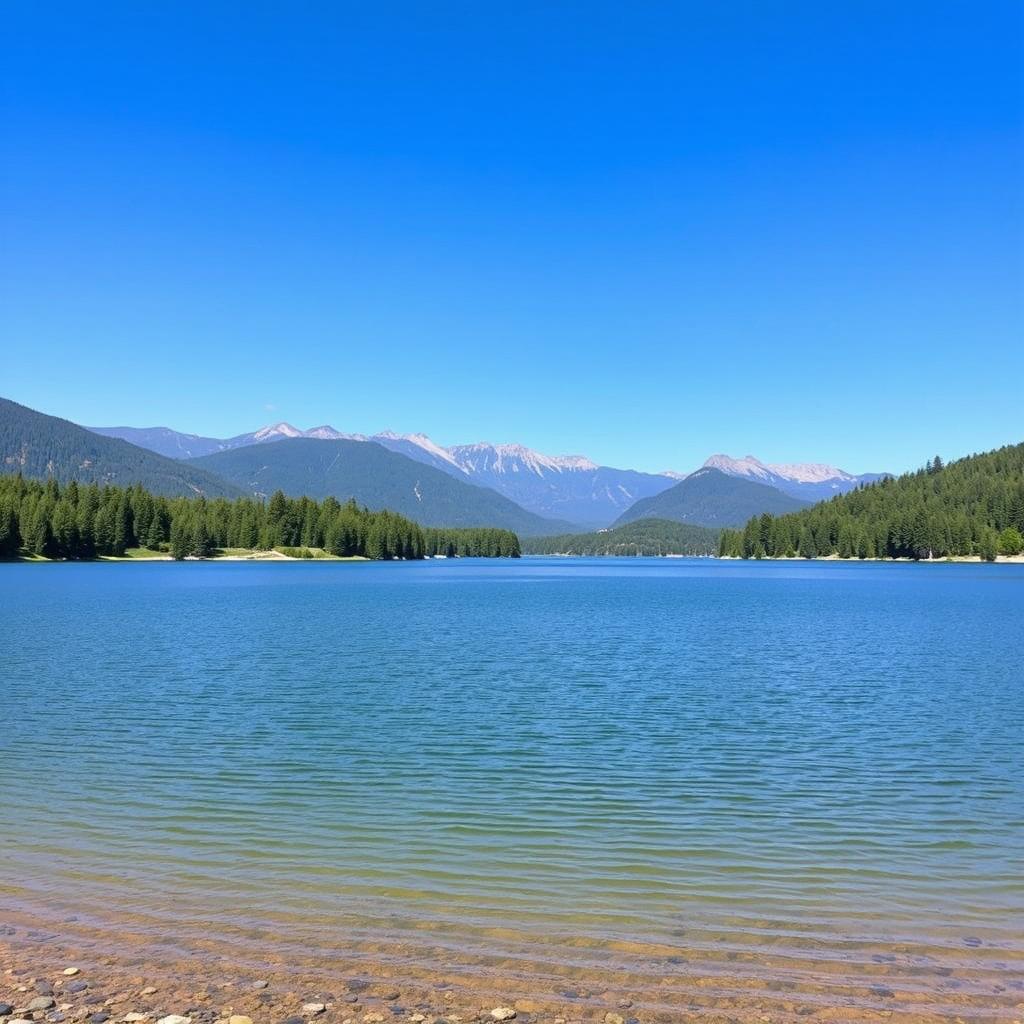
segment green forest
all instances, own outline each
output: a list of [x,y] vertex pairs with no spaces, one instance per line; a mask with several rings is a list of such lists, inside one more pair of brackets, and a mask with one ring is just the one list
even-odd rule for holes
[[938,456],[920,470],[895,478],[887,478],[798,512],[781,516],[763,515],[751,519],[742,530],[723,530],[719,545],[719,555],[748,558],[779,557],[903,558],[918,559],[975,556],[992,562],[998,555],[1013,556],[1024,551],[1024,443],[944,464]]
[[657,556],[672,555],[701,556],[714,555],[718,549],[719,530],[661,519],[641,519],[609,530],[538,538],[524,538],[523,543],[524,551],[529,554],[549,554],[587,556]]
[[387,511],[371,512],[352,501],[343,504],[330,496],[319,502],[308,498],[290,499],[278,490],[266,503],[249,498],[164,497],[152,494],[140,485],[127,486],[29,481],[19,474],[0,477],[0,558],[35,557],[76,560],[123,556],[128,549],[141,548],[168,553],[175,559],[212,557],[221,549],[277,550],[292,553],[317,549],[334,556],[379,559],[419,559],[440,554],[448,556],[519,557],[519,540],[512,531],[491,528],[425,529],[405,517]]

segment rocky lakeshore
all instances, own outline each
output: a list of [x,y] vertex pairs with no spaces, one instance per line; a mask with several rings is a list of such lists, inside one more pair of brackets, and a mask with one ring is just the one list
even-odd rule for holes
[[[297,972],[275,969],[258,976],[234,969],[224,959],[160,962],[101,954],[69,962],[63,950],[37,947],[32,952],[0,942],[0,1024],[384,1024],[391,1021],[413,1024],[489,1024],[508,1020],[523,1024],[667,1024],[680,1021],[699,1021],[703,1024],[792,1024],[810,1021],[896,1021],[906,1024],[962,1024],[1001,1021],[1023,1024],[1024,1002],[937,1008],[933,1014],[920,1006],[887,1008],[851,1005],[841,998],[832,1002],[816,994],[792,992],[784,1002],[767,1003],[694,999],[674,1008],[656,1000],[639,1006],[613,992],[571,988],[536,998],[500,998],[511,989],[499,976],[473,981],[375,976],[370,972],[331,981]],[[891,998],[895,993],[878,987],[877,995]]]
[[[484,1005],[439,980],[432,994],[362,978],[347,978],[329,987],[301,985],[296,977],[271,976],[253,979],[230,978],[227,970],[197,966],[193,977],[157,967],[135,974],[117,966],[103,963],[86,966],[28,965],[0,946],[3,966],[0,987],[0,1023],[5,1024],[264,1024],[381,1024],[386,1021],[407,1021],[411,1024],[461,1024],[510,1021],[558,1024],[593,1021],[605,1024],[640,1024],[628,1000],[620,1000],[616,1009],[582,1007],[569,1017],[538,1001],[522,998],[511,1004]],[[586,999],[585,993],[565,992],[564,1000]]]

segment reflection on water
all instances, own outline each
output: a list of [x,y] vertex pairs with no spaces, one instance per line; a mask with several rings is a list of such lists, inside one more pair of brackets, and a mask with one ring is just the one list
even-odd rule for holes
[[998,1016],[1024,1000],[1024,784],[1019,747],[1024,719],[1024,567],[526,560],[519,563],[0,566],[5,724],[0,736],[0,819],[5,822],[0,894],[17,921],[78,919],[62,928],[98,944],[159,942],[211,953],[228,942],[238,962],[324,965],[331,957],[397,964],[411,975],[505,973],[556,989],[567,977],[632,992],[643,1006],[780,997],[866,1007]]

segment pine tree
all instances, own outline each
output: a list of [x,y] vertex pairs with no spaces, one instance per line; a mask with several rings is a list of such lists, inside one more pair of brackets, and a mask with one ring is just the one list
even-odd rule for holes
[[9,559],[17,556],[21,543],[18,518],[13,497],[0,495],[0,559]]

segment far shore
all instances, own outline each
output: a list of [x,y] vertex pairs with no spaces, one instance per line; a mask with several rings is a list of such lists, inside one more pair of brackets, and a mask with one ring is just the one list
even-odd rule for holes
[[[986,563],[980,556],[953,556],[929,559],[891,558],[841,558],[835,554],[808,559],[798,555],[744,559],[738,556],[665,554],[661,555],[581,555],[564,552],[553,552],[542,554],[524,552],[523,557],[634,559],[640,557],[646,558],[677,559],[689,558],[705,560],[782,562],[865,562],[919,564]],[[259,562],[264,563],[287,562],[359,562],[372,561],[364,556],[336,556],[315,548],[312,557],[307,558],[286,554],[278,550],[242,549],[225,549],[205,557],[187,556],[181,561],[198,562]],[[103,555],[83,562],[129,563],[134,562],[170,562],[175,561],[169,553],[140,549],[130,549],[124,556]],[[61,563],[69,560],[53,559],[40,556],[17,558],[10,563]],[[992,564],[1024,564],[1024,554],[1011,556],[999,555]],[[446,556],[432,556],[440,560]],[[433,560],[430,555],[423,560]],[[396,562],[403,559],[389,559]]]

